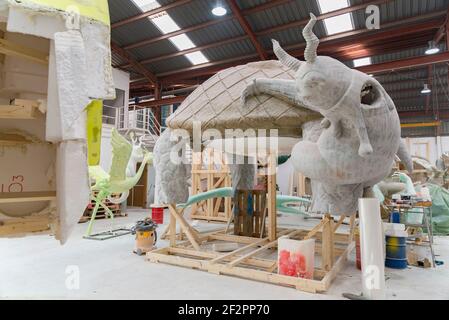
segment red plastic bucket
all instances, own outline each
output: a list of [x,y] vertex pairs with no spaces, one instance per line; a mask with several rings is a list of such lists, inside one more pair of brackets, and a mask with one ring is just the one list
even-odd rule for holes
[[159,224],[163,224],[164,207],[154,206],[152,206],[152,219],[155,223]]

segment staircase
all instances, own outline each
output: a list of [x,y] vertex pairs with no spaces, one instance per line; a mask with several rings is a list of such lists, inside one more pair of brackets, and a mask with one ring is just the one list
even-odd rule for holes
[[150,151],[153,151],[154,146],[161,133],[161,125],[154,116],[151,110],[147,108],[139,108],[135,106],[129,106],[128,112],[126,112],[125,108],[119,108],[118,115],[118,120],[116,124],[117,130],[123,135],[127,136],[133,131],[137,138],[141,140],[145,148]]

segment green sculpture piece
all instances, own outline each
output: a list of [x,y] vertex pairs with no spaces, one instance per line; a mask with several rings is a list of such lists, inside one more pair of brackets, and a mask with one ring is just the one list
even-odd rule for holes
[[[112,162],[109,174],[103,170],[100,166],[93,166],[89,167],[89,172],[90,178],[95,180],[95,184],[91,188],[91,194],[92,200],[96,203],[86,232],[86,236],[90,236],[95,218],[99,207],[103,207],[108,216],[113,220],[113,212],[102,202],[106,199],[110,198],[112,194],[122,194],[118,202],[125,201],[130,190],[137,184],[141,177],[146,165],[152,161],[152,153],[147,152],[136,174],[130,177],[126,177],[126,171],[133,149],[132,145],[122,136],[118,133],[116,129],[113,129],[111,142],[113,150]],[[98,191],[98,195],[94,195],[94,191]]]

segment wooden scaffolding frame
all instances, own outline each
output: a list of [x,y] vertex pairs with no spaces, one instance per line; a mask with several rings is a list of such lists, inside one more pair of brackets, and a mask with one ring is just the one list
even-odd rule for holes
[[[193,153],[192,176],[192,183],[191,194],[194,195],[207,191],[224,187],[231,187],[231,178],[229,169],[224,158],[224,154],[215,150],[209,148],[201,153]],[[192,206],[191,213],[191,218],[216,222],[227,222],[232,214],[231,206],[232,198],[218,198],[206,200]],[[206,185],[204,190],[202,181],[206,179]]]
[[[226,230],[221,230],[202,234],[190,225],[183,216],[184,208],[177,208],[175,204],[169,204],[170,217],[168,237],[169,237],[169,246],[148,252],[146,256],[148,260],[154,263],[164,263],[206,271],[216,274],[228,275],[280,285],[293,287],[299,290],[315,293],[327,291],[340,270],[344,267],[350,253],[356,247],[353,240],[355,221],[355,215],[351,216],[349,232],[345,233],[337,233],[346,216],[342,216],[336,223],[330,215],[324,215],[320,222],[310,230],[298,229],[277,228],[275,203],[276,195],[276,175],[272,165],[269,165],[268,186],[267,197],[268,215],[267,219],[268,237],[258,238],[228,234]],[[307,279],[283,275],[277,273],[278,264],[276,250],[278,243],[277,239],[282,236],[298,240],[315,239],[315,253],[319,255],[321,259],[320,267],[315,268],[313,279]],[[240,246],[233,251],[226,253],[212,251],[213,245],[217,243],[236,243]],[[273,165],[275,158],[270,156],[269,163]],[[180,235],[176,234],[177,223],[180,227]]]

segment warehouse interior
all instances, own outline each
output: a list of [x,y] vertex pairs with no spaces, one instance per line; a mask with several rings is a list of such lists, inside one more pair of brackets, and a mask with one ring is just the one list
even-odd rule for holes
[[89,1],[0,0],[0,299],[28,299],[275,300],[445,300],[449,298],[449,0],[98,0]]

